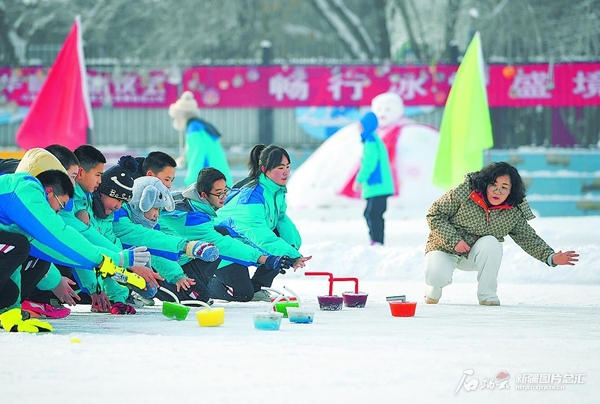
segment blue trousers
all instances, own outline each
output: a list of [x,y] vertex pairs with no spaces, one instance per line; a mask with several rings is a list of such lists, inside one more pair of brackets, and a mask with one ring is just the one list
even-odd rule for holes
[[367,203],[364,214],[369,230],[369,234],[372,242],[377,242],[383,244],[384,240],[384,222],[383,215],[387,208],[387,202],[388,194],[383,196],[379,196],[366,199]]

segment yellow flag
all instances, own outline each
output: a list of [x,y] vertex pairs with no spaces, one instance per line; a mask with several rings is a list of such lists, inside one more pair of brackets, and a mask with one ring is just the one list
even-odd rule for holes
[[484,64],[479,33],[477,32],[471,41],[456,74],[444,109],[440,131],[440,139],[437,152],[433,176],[433,184],[447,190],[461,183],[467,173],[480,170],[483,166],[483,151],[493,147],[493,137],[485,83]]

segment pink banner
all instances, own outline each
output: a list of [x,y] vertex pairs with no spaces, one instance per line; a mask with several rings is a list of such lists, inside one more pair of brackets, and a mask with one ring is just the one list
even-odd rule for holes
[[537,106],[550,107],[575,107],[600,106],[600,63],[576,63],[570,64],[550,65],[546,64],[509,66],[492,65],[489,69],[488,99],[490,107],[533,107]]
[[[198,67],[187,69],[184,73],[184,88],[193,91],[200,105],[207,107],[284,107],[309,106],[368,106],[372,98],[384,92],[395,92],[403,99],[406,105],[421,105],[444,106],[457,67],[450,65],[433,66],[393,66],[386,68],[378,66],[295,67]],[[489,107],[551,107],[600,106],[600,62],[555,65],[526,65],[514,66],[492,65],[487,67]]]
[[398,93],[405,101],[406,105],[443,105],[447,96],[451,79],[456,69],[454,66],[423,66],[401,67],[363,66],[312,67],[292,66],[270,66],[268,67],[197,67],[186,69],[183,76],[184,89],[193,91],[199,104],[204,107],[276,107],[319,106],[337,105],[348,106],[369,105],[372,98],[381,93],[390,91]]
[[48,69],[40,67],[28,67],[24,68],[0,68],[0,88],[2,95],[3,103],[11,103],[20,106],[30,106],[39,91],[46,77]]
[[[444,106],[457,66],[451,65],[432,66],[341,66],[329,67],[280,66],[194,67],[183,70],[183,89],[193,91],[200,107],[225,108],[252,108],[263,107],[284,108],[302,106],[368,106],[372,98],[383,92],[395,92],[402,97],[406,105]],[[510,65],[487,65],[489,107],[565,107],[600,106],[600,63]],[[167,71],[157,70],[146,73],[126,72],[120,74],[102,73],[88,70],[88,85],[93,107],[137,108],[166,108],[178,98],[177,86],[167,82]],[[23,106],[30,106],[48,72],[43,68],[0,68],[0,87],[5,102]]]
[[[88,69],[88,86],[92,107],[139,108],[165,108],[178,98],[177,86],[167,82],[167,73],[161,70],[151,71],[146,74],[141,74],[134,72],[127,72],[120,74],[101,73]],[[27,106],[31,105],[48,73],[48,68],[1,68],[0,73],[0,87],[6,103],[13,103],[19,106]]]
[[177,86],[167,82],[168,75],[165,71],[157,70],[142,74],[131,72],[127,72],[117,75],[105,73],[100,73],[88,70],[88,84],[92,106],[97,107],[134,108],[166,108],[178,98]]

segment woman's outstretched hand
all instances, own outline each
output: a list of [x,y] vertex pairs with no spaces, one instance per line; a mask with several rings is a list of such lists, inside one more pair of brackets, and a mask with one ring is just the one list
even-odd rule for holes
[[559,265],[569,265],[573,266],[578,260],[579,255],[574,251],[570,250],[565,252],[559,251],[552,256],[552,260],[554,264]]

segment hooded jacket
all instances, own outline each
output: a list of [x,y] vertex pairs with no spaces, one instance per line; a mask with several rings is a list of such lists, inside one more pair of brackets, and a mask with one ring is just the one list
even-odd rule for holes
[[427,215],[427,219],[430,230],[425,252],[434,251],[441,251],[456,255],[468,255],[459,253],[454,250],[455,245],[462,239],[472,247],[478,238],[489,235],[496,237],[501,243],[508,234],[526,253],[547,264],[550,256],[555,252],[536,232],[528,223],[534,216],[529,205],[525,199],[518,206],[503,205],[496,207],[487,207],[481,196],[471,189],[470,180],[473,172],[465,176],[465,181],[455,188],[449,191],[431,205]]
[[[270,255],[286,255],[293,259],[302,257],[298,250],[301,245],[301,237],[294,224],[286,214],[287,206],[285,196],[288,188],[277,184],[261,173],[258,180],[258,184],[250,187],[245,186],[231,194],[224,206],[217,211],[217,226],[226,227],[231,235],[247,244],[265,251]],[[279,236],[274,232],[276,230]]]
[[147,247],[153,257],[158,256],[174,261],[178,261],[183,265],[191,260],[184,253],[188,240],[172,230],[167,231],[158,224],[155,228],[150,229],[132,221],[131,209],[127,204],[123,204],[122,209],[110,214],[111,223],[113,237],[120,239],[125,248],[142,245]]
[[374,131],[366,131],[361,134],[361,139],[363,143],[363,155],[361,161],[361,165],[356,177],[356,181],[360,183],[362,188],[361,195],[363,199],[371,198],[379,196],[388,196],[394,194],[394,185],[388,152],[383,142]]
[[[53,154],[42,148],[32,148],[25,153],[21,160],[11,159],[7,163],[5,169],[0,168],[0,171],[6,171],[6,173],[25,172],[30,174],[35,177],[40,173],[44,171],[53,169],[67,173],[61,163]],[[51,290],[57,286],[60,281],[62,276],[56,267],[52,264],[46,274],[38,284],[37,288],[41,290]]]
[[228,265],[233,262],[246,266],[256,265],[261,255],[268,255],[268,253],[248,245],[239,240],[228,235],[224,235],[215,229],[215,221],[217,217],[217,213],[207,200],[199,195],[194,184],[180,193],[175,193],[176,209],[172,212],[162,212],[158,222],[167,225],[188,239],[196,239],[214,243],[219,250],[221,261],[218,268]]
[[[66,224],[78,231],[82,236],[107,254],[111,254],[115,263],[119,265],[121,256],[123,256],[123,266],[127,267],[131,265],[128,254],[124,254],[118,255],[124,250],[120,244],[116,244],[109,240],[93,226],[86,224],[73,215],[80,210],[85,210],[89,215],[91,225],[94,219],[93,212],[91,208],[92,195],[85,192],[79,184],[75,184],[75,191],[72,205],[59,212],[59,214]],[[89,293],[94,293],[100,290],[105,290],[112,301],[124,301],[128,292],[127,287],[120,285],[111,279],[101,279],[94,274],[79,268],[74,268],[73,275],[84,292]],[[123,297],[118,299],[117,295]]]
[[[0,176],[0,230],[9,232],[22,234],[28,238],[31,246],[30,255],[50,262],[67,266],[84,268],[91,271],[103,261],[102,252],[94,245],[89,242],[74,229],[66,225],[62,219],[49,205],[45,191],[41,183],[28,173],[16,173],[14,174]],[[58,283],[52,287],[57,287]]]
[[229,166],[227,159],[223,149],[220,143],[218,132],[210,131],[213,125],[207,126],[206,122],[198,118],[192,118],[187,122],[186,131],[186,146],[187,144],[186,158],[188,169],[187,174],[184,180],[185,185],[188,186],[195,183],[197,179],[197,175],[200,170],[207,167],[213,167],[218,169],[225,175],[227,184],[231,186],[232,182]]
[[[153,177],[144,176],[137,178],[134,182],[133,193],[133,197],[127,204],[127,211],[129,220],[133,223],[155,231],[156,237],[161,237],[159,232],[163,231],[163,227],[157,221],[153,221],[145,217],[144,213],[154,207],[173,211],[174,207],[174,203],[170,191],[163,184],[160,179]],[[171,260],[160,256],[154,255],[151,261],[151,266],[155,270],[169,283],[174,284],[187,275],[177,261]],[[177,234],[169,230],[167,234]]]
[[[32,148],[26,152],[16,168],[15,172],[26,172],[36,177],[40,173],[51,169],[61,171],[68,174],[60,162],[53,154],[42,148]],[[120,258],[119,251],[102,244],[86,236],[81,229],[76,227],[80,224],[86,226],[78,220],[74,223],[68,220],[69,213],[72,217],[73,202],[69,201],[64,209],[58,213],[65,223],[70,226],[75,225],[75,228],[104,254],[110,257],[115,263],[119,263]],[[62,276],[55,266],[51,265],[49,271],[36,287],[41,290],[50,290],[57,286],[60,281]],[[85,289],[90,290],[96,290],[98,281],[95,273],[86,269],[80,269],[79,274],[88,281],[80,283]],[[75,194],[73,200],[77,200],[77,191],[79,186],[75,183]]]

